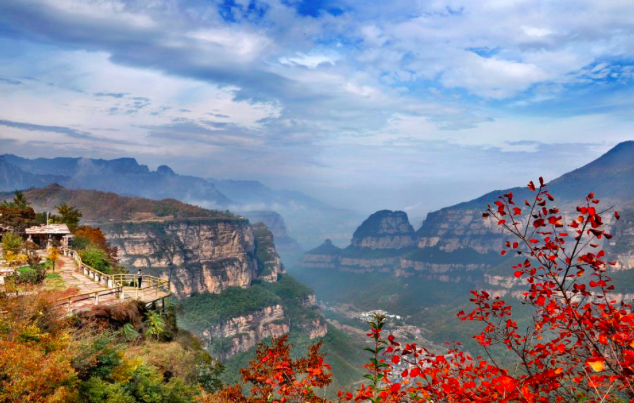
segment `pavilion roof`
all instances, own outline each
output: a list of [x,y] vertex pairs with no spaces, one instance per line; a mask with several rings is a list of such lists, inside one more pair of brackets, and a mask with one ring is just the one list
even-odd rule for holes
[[45,225],[43,224],[38,226],[34,226],[26,229],[26,234],[31,235],[66,235],[71,233],[67,225],[65,224],[51,224]]

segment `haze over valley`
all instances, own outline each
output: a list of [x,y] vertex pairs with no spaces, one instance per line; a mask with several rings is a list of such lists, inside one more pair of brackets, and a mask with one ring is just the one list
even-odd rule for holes
[[0,402],[177,403],[282,403],[565,402],[614,403],[634,400],[634,24],[632,0],[597,1],[325,0],[4,0],[0,2]]

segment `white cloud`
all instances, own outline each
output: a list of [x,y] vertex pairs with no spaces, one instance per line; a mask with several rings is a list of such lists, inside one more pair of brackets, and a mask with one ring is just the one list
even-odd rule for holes
[[442,74],[441,82],[448,88],[465,88],[474,94],[487,98],[508,98],[528,89],[534,84],[547,80],[547,74],[534,64],[528,64],[493,58],[484,58],[474,54],[469,54],[462,61],[461,66],[450,69]]

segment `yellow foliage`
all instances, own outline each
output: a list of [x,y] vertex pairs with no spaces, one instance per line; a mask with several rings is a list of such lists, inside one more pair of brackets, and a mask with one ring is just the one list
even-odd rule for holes
[[592,360],[588,361],[588,365],[591,367],[594,372],[598,372],[603,371],[605,365],[605,361],[602,359],[595,359],[597,360]]
[[18,253],[11,251],[5,251],[4,256],[4,257],[8,264],[12,267],[16,267],[24,264],[28,262],[28,257],[26,254],[22,253]]
[[111,377],[113,381],[118,382],[125,384],[129,382],[132,377],[134,373],[139,367],[143,365],[143,361],[139,358],[135,358],[129,359],[123,357],[123,353],[121,353],[122,360],[120,364],[116,367],[113,370]]

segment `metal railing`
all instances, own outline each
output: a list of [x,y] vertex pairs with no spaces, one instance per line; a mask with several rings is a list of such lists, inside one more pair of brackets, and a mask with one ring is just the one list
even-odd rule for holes
[[73,312],[73,307],[75,303],[92,299],[94,300],[94,305],[99,305],[101,298],[110,295],[115,295],[116,299],[123,300],[127,298],[131,299],[140,300],[147,303],[152,303],[160,299],[163,299],[171,295],[170,280],[166,280],[155,276],[148,275],[128,274],[106,274],[94,268],[83,262],[78,252],[71,249],[62,249],[62,255],[72,257],[76,264],[78,269],[83,275],[106,288],[106,289],[68,296],[57,300],[61,305],[67,305],[69,314]]

